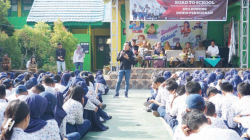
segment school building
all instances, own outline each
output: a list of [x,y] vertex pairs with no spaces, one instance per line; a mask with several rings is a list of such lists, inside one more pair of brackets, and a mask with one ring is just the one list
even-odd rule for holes
[[[11,7],[8,13],[8,19],[12,25],[14,25],[16,30],[23,28],[26,25],[32,26],[39,21],[44,21],[53,27],[53,23],[59,18],[64,22],[64,26],[81,42],[89,42],[89,54],[86,54],[84,62],[84,69],[90,71],[102,70],[104,65],[108,65],[117,66],[116,59],[118,52],[122,49],[124,42],[133,39],[143,39],[143,35],[146,40],[148,36],[143,32],[151,22],[144,22],[143,29],[141,25],[142,22],[130,22],[130,0],[113,0],[111,5],[110,0],[35,0],[11,0]],[[241,0],[229,0],[228,6],[227,21],[219,22],[207,22],[207,30],[205,38],[202,40],[210,40],[214,39],[219,47],[228,47],[226,46],[227,41],[225,37],[225,29],[227,29],[231,19],[233,17],[235,22],[238,27],[236,35],[238,35],[238,40],[240,40],[241,6]],[[238,67],[240,66],[240,51],[238,48],[238,57],[234,58]],[[159,24],[159,26],[172,21],[153,21],[154,24]],[[137,30],[131,29],[132,24],[141,28]],[[190,22],[191,26],[197,24],[196,22]],[[151,46],[153,42],[158,40],[151,40]]]

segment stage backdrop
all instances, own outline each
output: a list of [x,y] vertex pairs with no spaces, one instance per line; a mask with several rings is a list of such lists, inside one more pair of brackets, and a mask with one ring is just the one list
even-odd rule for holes
[[197,21],[226,21],[227,13],[227,6],[228,0],[130,0],[130,21],[145,20],[185,20],[192,21],[190,20]]
[[166,41],[168,41],[172,47],[176,45],[177,42],[180,42],[182,47],[184,47],[186,42],[190,42],[194,48],[195,47],[198,46],[199,41],[204,40],[206,39],[207,35],[207,22],[202,22],[198,21],[194,22],[182,21],[174,21],[176,22],[170,21],[160,22],[154,21],[156,22],[150,21],[130,21],[130,22],[126,24],[126,40],[131,41],[129,40],[136,39],[137,41],[137,45],[142,45],[142,40],[146,40],[153,45],[157,42],[161,42],[163,47],[164,46]]

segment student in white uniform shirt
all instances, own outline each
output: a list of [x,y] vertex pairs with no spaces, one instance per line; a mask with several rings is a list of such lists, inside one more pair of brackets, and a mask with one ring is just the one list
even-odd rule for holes
[[39,84],[33,87],[29,90],[28,91],[29,95],[36,94],[40,94],[40,93],[45,91],[45,89],[43,85],[41,84]]
[[15,90],[15,95],[13,95],[9,98],[7,99],[10,101],[14,100],[19,99],[23,101],[25,101],[27,98],[28,93],[27,89],[24,85],[20,85],[16,87]]
[[[230,118],[233,118],[238,115],[246,115],[250,114],[250,84],[246,83],[241,83],[237,86],[238,96],[239,100],[233,103],[230,109],[231,109]],[[229,127],[234,128],[238,127],[237,126],[237,124],[233,123],[232,122],[229,126]]]
[[[8,104],[7,100],[5,98],[6,94],[5,87],[4,85],[0,85],[0,125],[1,127],[3,120],[4,122],[4,113],[6,108]],[[1,134],[1,129],[0,131],[0,136]]]
[[214,128],[228,129],[228,128],[224,122],[221,118],[217,117],[217,115],[216,111],[215,106],[212,102],[208,101],[205,102],[206,108],[205,113],[206,117],[210,119],[211,121],[211,126],[216,127]]
[[240,136],[234,131],[229,129],[225,129],[215,128],[210,125],[210,122],[203,113],[198,110],[193,110],[185,114],[183,118],[184,118],[183,121],[186,122],[186,125],[183,125],[182,129],[185,135],[189,137],[186,138],[189,140],[240,140]]
[[39,137],[35,137],[29,134],[24,132],[24,128],[25,130],[29,124],[30,119],[29,112],[29,108],[26,102],[19,100],[15,100],[11,102],[10,102],[6,109],[5,114],[5,116],[2,129],[2,135],[0,136],[1,140],[37,140],[41,139]]
[[55,83],[55,87],[54,88],[59,91],[62,92],[65,90],[65,85],[64,87],[61,83],[61,79],[60,75],[55,75],[54,77]]
[[213,87],[209,87],[206,92],[208,98],[210,102],[211,102],[215,105],[216,111],[218,117],[221,117],[221,104],[222,106],[221,102],[222,104],[221,99],[222,101],[223,97],[219,92],[217,89],[218,88]]
[[219,50],[218,46],[215,45],[215,41],[213,40],[212,39],[211,44],[208,48],[207,50],[207,54],[209,57],[213,56],[220,57],[219,54]]
[[233,88],[232,84],[231,84],[227,82],[226,83],[222,83],[220,86],[221,91],[223,96],[223,99],[220,101],[222,105],[221,106],[221,114],[222,114],[221,118],[224,120],[228,127],[233,126],[237,125],[236,124],[233,120],[234,115],[232,110],[231,107],[232,109],[232,104],[238,100],[238,98],[234,95],[233,94]]
[[11,79],[5,79],[3,82],[3,83],[6,87],[6,98],[7,98],[12,95],[14,94],[13,87],[13,83]]
[[45,87],[45,91],[55,94],[56,92],[56,91],[53,86],[54,82],[52,78],[45,76],[44,76],[42,81],[42,85]]

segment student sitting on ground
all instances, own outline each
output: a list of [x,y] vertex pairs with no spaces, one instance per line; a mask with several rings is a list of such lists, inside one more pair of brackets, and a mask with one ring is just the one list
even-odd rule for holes
[[84,93],[85,92],[84,89],[80,86],[76,86],[71,88],[73,89],[69,91],[69,93],[64,101],[63,108],[68,115],[68,117],[66,127],[66,133],[68,134],[73,132],[77,132],[80,133],[82,139],[85,136],[89,130],[91,126],[91,125],[90,121],[83,118],[83,108],[87,103],[88,102],[83,99]]
[[182,118],[185,118],[186,126],[181,127],[183,128],[183,132],[187,137],[188,135],[188,139],[193,140],[239,140],[240,138],[238,134],[232,130],[227,129],[213,128],[214,127],[210,126],[210,123],[206,117],[201,111],[197,110],[193,110],[189,112]]
[[60,74],[59,76],[58,74],[54,76],[54,78],[56,82],[55,83],[55,87],[54,88],[59,91],[62,92],[65,90],[65,85],[64,87],[61,83],[61,79]]
[[42,85],[45,87],[45,91],[55,94],[56,92],[56,91],[53,86],[54,82],[53,79],[47,76],[44,76],[42,81]]
[[[5,92],[6,89],[4,85],[0,85],[0,125],[1,127],[3,120],[4,122],[4,113],[6,108],[8,104],[8,103],[5,97],[6,97],[6,90]],[[0,136],[1,134],[1,129],[0,131]]]
[[27,134],[28,133],[34,137],[36,137],[40,139],[47,140],[56,139],[60,139],[60,136],[58,130],[58,125],[55,125],[47,122],[41,119],[41,117],[44,113],[45,112],[48,105],[48,101],[43,97],[39,95],[35,94],[28,96],[28,99],[27,97],[26,101],[30,109],[30,121],[28,127],[24,130]]
[[1,128],[2,133],[0,137],[1,139],[2,140],[37,140],[42,139],[39,137],[30,135],[30,134],[24,132],[24,128],[25,130],[29,124],[30,120],[29,111],[29,107],[26,103],[26,102],[19,100],[13,100],[15,101],[11,101],[7,107],[5,113],[4,120],[3,124]]
[[222,104],[221,99],[222,101],[223,97],[219,92],[217,89],[218,88],[213,87],[209,87],[206,92],[208,98],[210,102],[211,102],[215,105],[216,111],[218,117],[221,117],[221,104],[222,106],[221,102]]
[[211,126],[216,127],[214,128],[228,129],[228,128],[224,122],[221,118],[217,117],[217,114],[215,110],[215,105],[211,102],[207,101],[205,102],[206,108],[206,109],[205,113],[206,117],[210,119],[211,121]]
[[14,100],[19,99],[23,101],[25,101],[27,99],[28,93],[27,88],[23,85],[19,85],[19,86],[15,88],[15,95],[13,95],[7,99],[10,101]]
[[11,79],[5,79],[3,82],[3,83],[6,87],[6,98],[10,97],[11,95],[15,94],[13,88],[13,83]]
[[[148,98],[146,103],[145,101],[143,105],[147,108],[145,109],[147,112],[151,112],[154,107],[154,110],[158,110],[156,109],[159,107],[149,106],[153,100],[155,100],[158,94],[160,85],[165,81],[165,78],[163,77],[159,77],[155,78],[153,83],[152,84],[153,93],[151,93],[151,97]],[[163,89],[164,88],[160,89],[163,90]]]
[[170,109],[169,113],[171,114],[166,114],[164,118],[166,120],[168,120],[167,117],[168,119],[170,115],[176,119],[178,121],[176,122],[181,122],[182,112],[186,107],[185,100],[186,102],[187,95],[185,90],[185,86],[183,85],[181,86],[179,86],[176,91],[177,95],[178,96],[174,96],[173,100],[171,102]]
[[45,91],[45,89],[43,85],[42,84],[38,84],[36,85],[29,90],[28,91],[29,95],[34,94],[40,94],[40,93]]
[[234,115],[232,111],[231,110],[232,104],[238,100],[236,96],[234,95],[233,94],[233,87],[230,83],[226,82],[220,85],[221,93],[222,91],[223,99],[221,101],[221,114],[222,114],[221,118],[225,121],[226,125],[230,128],[230,126],[235,126],[236,124],[233,120]]
[[[238,98],[240,99],[236,102],[234,102],[230,108],[231,109],[230,112],[230,119],[233,118],[238,115],[243,115],[250,114],[250,84],[246,83],[240,83],[237,88],[238,94]],[[237,123],[231,123],[230,125],[229,123],[229,127],[234,128],[235,128],[237,127]]]

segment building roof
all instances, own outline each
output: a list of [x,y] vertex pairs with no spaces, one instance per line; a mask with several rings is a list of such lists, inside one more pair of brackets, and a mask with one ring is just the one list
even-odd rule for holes
[[48,22],[54,22],[58,20],[59,17],[63,22],[96,22],[103,21],[104,19],[104,4],[103,0],[34,0],[33,4],[27,19],[27,22],[37,22],[41,21]]

